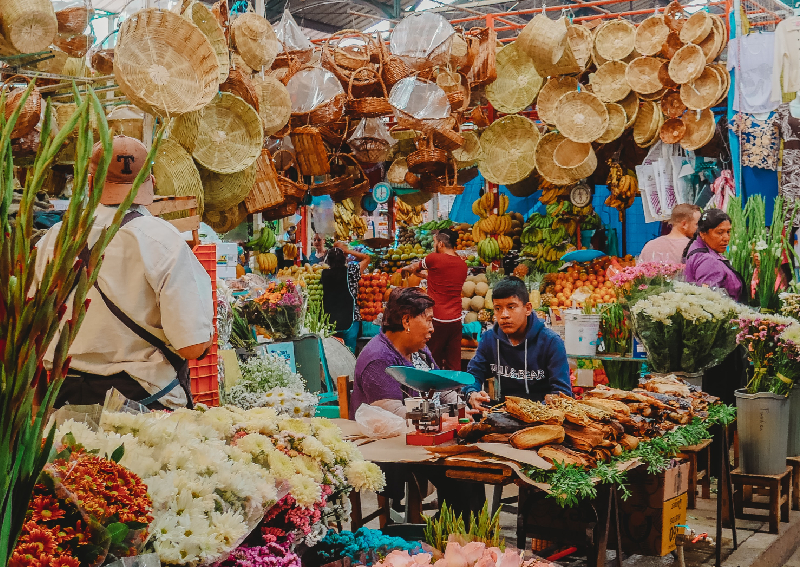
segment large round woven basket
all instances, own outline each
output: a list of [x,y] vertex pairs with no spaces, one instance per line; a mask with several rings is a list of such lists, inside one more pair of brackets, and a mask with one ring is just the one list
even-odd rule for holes
[[659,117],[661,113],[657,103],[650,101],[644,101],[640,109],[633,127],[633,132],[634,142],[641,147],[647,147],[648,143],[659,133]]
[[706,63],[705,56],[702,50],[698,45],[692,44],[688,44],[679,49],[670,61],[668,69],[670,77],[675,83],[680,84],[687,83],[697,78],[702,73]]
[[[154,160],[152,169],[155,180],[155,191],[157,195],[180,196],[195,196],[197,200],[198,215],[202,216],[204,208],[204,195],[203,184],[198,170],[190,154],[178,143],[170,139],[165,139],[160,144]],[[187,212],[174,213],[173,219],[188,215]]]
[[602,136],[608,125],[609,118],[605,105],[597,96],[591,93],[574,91],[566,94],[560,98],[557,104],[555,116],[555,124],[560,133],[571,140],[581,143],[589,143]]
[[720,98],[711,106],[716,106],[722,103],[727,97],[730,86],[731,78],[726,66],[724,65],[715,65],[717,64],[711,66],[716,69],[722,80],[722,84],[720,90]]
[[629,85],[625,79],[627,64],[620,61],[608,61],[599,67],[595,73],[590,75],[590,83],[592,88],[592,92],[603,102],[615,102],[624,98],[630,93],[631,89]]
[[625,129],[631,127],[634,123],[638,114],[640,100],[638,94],[632,91],[629,95],[619,102],[620,106],[624,109],[626,117]]
[[705,145],[710,141],[714,134],[715,126],[714,116],[710,109],[706,109],[696,112],[687,112],[680,118],[686,124],[686,133],[680,141],[681,146],[687,150],[694,151]]
[[108,125],[113,131],[115,135],[122,135],[134,138],[138,140],[143,140],[144,116],[144,112],[132,105],[123,105],[113,109],[107,116]]
[[208,39],[217,56],[219,64],[219,83],[225,81],[228,76],[230,68],[230,55],[224,31],[214,15],[206,5],[199,1],[195,0],[186,5],[182,13],[183,17],[188,19],[194,23],[203,33]]
[[228,174],[241,171],[251,166],[260,155],[264,136],[259,116],[253,108],[240,98],[228,93],[220,93],[213,101],[202,110],[197,134],[192,150],[193,157],[205,168],[215,172]]
[[723,49],[727,46],[728,40],[728,35],[727,28],[723,20],[719,15],[715,14],[711,15],[712,21],[712,29],[714,29],[716,37],[720,38],[720,44],[714,59],[719,56]]
[[533,121],[518,115],[508,115],[490,125],[483,133],[480,139],[481,152],[478,161],[478,166],[482,174],[488,181],[503,185],[520,181],[528,176],[535,167],[535,160],[536,148],[540,138],[540,133]]
[[625,130],[627,119],[626,113],[624,109],[620,104],[614,103],[606,103],[606,108],[608,112],[609,116],[608,126],[602,136],[596,140],[599,143],[606,144],[619,138]]
[[680,92],[676,91],[667,92],[660,102],[660,106],[663,113],[669,118],[679,118],[687,109],[685,103],[681,100]]
[[530,58],[518,48],[516,44],[513,43],[502,48],[497,54],[496,59],[497,79],[486,87],[486,97],[498,111],[508,114],[516,113],[525,109],[533,102],[543,83],[543,79],[539,76]]
[[672,59],[680,48],[684,46],[681,41],[677,32],[670,31],[661,49],[660,55],[667,59]]
[[256,178],[256,166],[255,161],[251,166],[239,172],[228,174],[221,174],[201,167],[199,169],[204,191],[204,204],[206,211],[220,211],[229,209],[243,202],[252,188]]
[[594,39],[590,30],[586,26],[575,24],[571,24],[567,30],[567,41],[572,54],[579,66],[585,69],[591,62]]
[[52,42],[58,30],[58,23],[51,0],[0,0],[1,27],[4,38],[20,53],[33,53],[46,50]]
[[255,70],[259,70],[263,67],[269,68],[282,47],[270,23],[264,18],[254,13],[246,13],[238,16],[233,22],[231,28],[232,37],[237,51],[248,66]]
[[544,135],[539,142],[536,154],[536,169],[543,179],[555,185],[568,185],[574,181],[573,177],[565,170],[556,164],[554,160],[554,155],[555,151],[558,147],[566,138],[557,132],[551,132]]
[[662,47],[668,36],[670,31],[664,22],[663,16],[651,16],[644,20],[637,28],[635,40],[635,50],[645,56],[652,56],[657,54],[661,51]]
[[578,82],[577,78],[568,76],[549,77],[541,89],[537,99],[537,110],[540,119],[549,124],[555,124],[555,115],[557,102],[565,93],[577,91],[578,86]]
[[553,159],[556,165],[565,170],[570,177],[575,181],[586,178],[593,173],[597,165],[597,159],[592,147],[591,143],[578,143],[568,139],[564,139],[556,148],[553,154]]
[[520,33],[515,42],[519,50],[530,57],[540,76],[547,76],[551,73],[543,74],[559,62],[568,46],[567,37],[567,26],[566,19],[551,20],[544,13],[539,13],[532,18]]
[[711,16],[703,10],[699,10],[692,14],[680,29],[679,36],[682,42],[698,44],[706,38],[712,28],[713,24]]
[[686,124],[679,118],[671,118],[666,120],[662,126],[660,132],[660,138],[664,143],[671,144],[677,143],[685,136],[686,130]]
[[595,37],[595,45],[598,55],[607,60],[621,60],[628,56],[634,50],[636,34],[636,28],[630,21],[623,19],[617,19],[608,22],[598,31]]
[[200,109],[210,102],[217,93],[220,73],[218,59],[210,42],[197,26],[174,13],[156,9],[147,9],[139,12],[121,23],[113,64],[115,77],[121,90],[136,106],[156,115],[175,115]]
[[247,217],[247,211],[243,202],[226,210],[206,210],[202,218],[203,222],[209,226],[219,234],[224,234],[232,230],[241,224]]
[[722,36],[717,32],[716,26],[712,26],[711,30],[704,40],[698,44],[701,48],[706,58],[706,62],[711,63],[716,59],[720,52],[722,47]]
[[626,73],[626,79],[632,90],[640,94],[652,94],[664,88],[659,78],[659,71],[662,65],[662,60],[652,57],[640,57],[633,60],[628,66]]
[[89,7],[76,5],[62,9],[55,13],[58,25],[58,32],[76,34],[83,33],[86,29],[90,21],[91,11]]
[[480,156],[481,150],[480,139],[474,131],[462,132],[465,142],[460,149],[453,150],[452,155],[457,163],[457,167],[460,169],[476,165],[477,161]]
[[709,108],[715,101],[719,99],[721,89],[723,85],[722,79],[716,70],[710,67],[706,67],[698,78],[691,82],[681,85],[680,92],[680,98],[689,110],[701,110],[705,108]]
[[240,68],[233,67],[229,70],[229,74],[226,80],[220,84],[219,91],[229,93],[239,97],[259,112],[259,92],[249,74],[243,73]]
[[253,80],[259,95],[259,112],[265,136],[269,136],[277,132],[288,123],[291,113],[291,99],[289,93],[284,84],[275,78],[266,76],[262,78],[256,76]]
[[675,89],[679,86],[672,79],[669,75],[669,60],[663,60],[660,68],[658,72],[658,79],[663,86],[664,87],[670,89]]

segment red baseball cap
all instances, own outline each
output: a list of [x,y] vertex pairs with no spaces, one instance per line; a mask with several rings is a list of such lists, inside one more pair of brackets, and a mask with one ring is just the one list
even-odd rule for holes
[[[100,202],[105,205],[117,205],[123,202],[129,193],[139,172],[144,166],[147,158],[148,152],[143,143],[135,138],[124,136],[114,136],[112,144],[112,158],[108,168]],[[133,203],[139,205],[148,205],[153,203],[154,197],[154,186],[153,177],[151,174],[140,186]],[[94,145],[89,170],[92,180],[103,154],[103,145],[99,142]]]

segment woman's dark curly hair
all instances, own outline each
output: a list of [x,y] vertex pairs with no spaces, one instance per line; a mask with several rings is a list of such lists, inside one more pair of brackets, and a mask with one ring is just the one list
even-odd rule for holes
[[419,288],[414,287],[410,288],[395,288],[391,293],[387,302],[383,317],[382,330],[386,332],[404,331],[403,317],[407,315],[413,318],[419,316],[434,305],[434,301]]

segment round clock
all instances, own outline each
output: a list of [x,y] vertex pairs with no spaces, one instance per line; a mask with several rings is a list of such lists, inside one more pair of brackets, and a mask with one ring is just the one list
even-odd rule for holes
[[590,203],[592,198],[591,189],[585,183],[580,183],[573,188],[570,193],[570,202],[577,208],[582,208],[586,206]]
[[361,202],[361,208],[366,211],[372,213],[377,209],[378,204],[372,194],[368,193],[362,197]]
[[372,191],[372,196],[376,203],[381,204],[387,202],[391,196],[392,192],[392,188],[389,184],[384,182],[380,182],[375,185]]

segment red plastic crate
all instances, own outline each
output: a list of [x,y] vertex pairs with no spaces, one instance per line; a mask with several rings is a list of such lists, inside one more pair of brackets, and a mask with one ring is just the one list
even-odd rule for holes
[[[191,381],[191,389],[194,403],[201,403],[211,406],[218,406],[220,397],[219,393],[218,370],[217,319],[215,315],[213,320],[214,336],[209,353],[201,360],[189,360],[189,369]],[[212,286],[212,299],[215,314],[217,297],[216,289],[217,271],[217,257],[215,244],[204,244],[194,247],[193,252],[206,270],[210,277]]]

